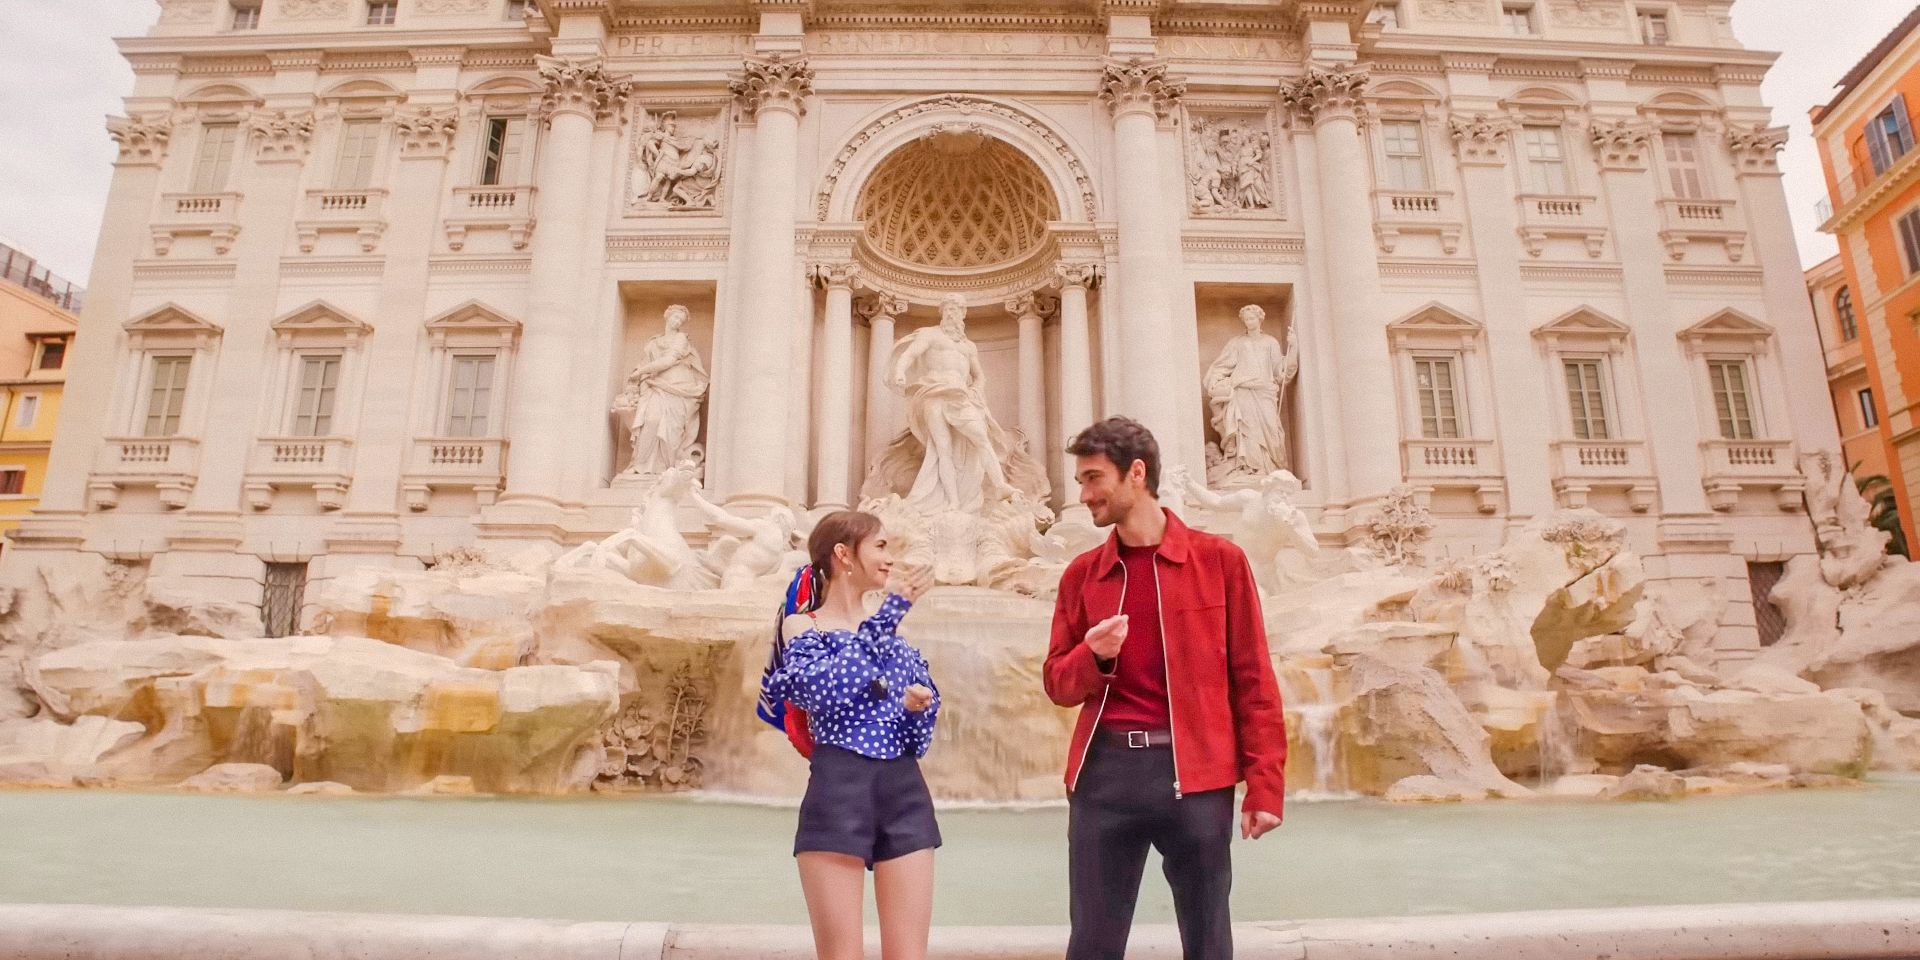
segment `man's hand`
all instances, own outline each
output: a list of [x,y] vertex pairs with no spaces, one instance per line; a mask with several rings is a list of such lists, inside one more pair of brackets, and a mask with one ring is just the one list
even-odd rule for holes
[[1279,816],[1263,811],[1245,811],[1242,815],[1242,839],[1256,840],[1281,825],[1282,821]]
[[1126,614],[1117,614],[1094,625],[1087,633],[1084,641],[1090,650],[1099,658],[1105,660],[1112,660],[1116,658],[1127,635],[1128,619]]
[[903,699],[903,705],[908,712],[917,713],[923,712],[931,706],[934,694],[929,687],[919,684],[913,684],[906,689]]

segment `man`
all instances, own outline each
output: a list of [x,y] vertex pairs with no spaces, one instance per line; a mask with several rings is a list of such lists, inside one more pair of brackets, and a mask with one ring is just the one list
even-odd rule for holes
[[1122,960],[1149,846],[1162,854],[1187,960],[1227,960],[1232,950],[1229,905],[1234,787],[1243,780],[1249,785],[1239,818],[1241,837],[1254,840],[1281,824],[1286,738],[1277,683],[1269,658],[1257,589],[1244,553],[1230,541],[1190,529],[1157,502],[1160,456],[1154,436],[1137,422],[1116,416],[1086,428],[1066,448],[1075,458],[1081,498],[1097,525],[1116,528],[1105,544],[1074,559],[1062,575],[1043,678],[1048,696],[1061,706],[1081,706],[1068,760],[1071,937],[1067,960]]

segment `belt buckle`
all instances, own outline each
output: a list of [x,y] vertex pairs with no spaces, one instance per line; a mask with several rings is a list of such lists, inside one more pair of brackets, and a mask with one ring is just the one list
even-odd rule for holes
[[1147,731],[1135,730],[1126,732],[1126,744],[1131,749],[1142,749],[1150,746]]

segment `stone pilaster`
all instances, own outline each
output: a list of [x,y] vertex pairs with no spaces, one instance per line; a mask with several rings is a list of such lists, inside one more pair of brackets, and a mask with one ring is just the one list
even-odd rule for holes
[[821,360],[820,397],[814,500],[814,506],[841,508],[851,504],[850,461],[852,438],[852,338],[853,290],[862,275],[859,265],[851,263],[817,263],[810,266],[809,279],[825,291]]
[[[864,457],[866,466],[875,462],[899,430],[893,391],[889,385],[891,356],[895,343],[895,318],[906,311],[908,303],[883,291],[856,302],[855,310],[869,325],[867,366],[866,407],[864,418]],[[863,464],[861,476],[866,472]]]
[[[1094,421],[1094,391],[1091,374],[1091,344],[1088,309],[1088,293],[1103,280],[1104,267],[1097,263],[1061,263],[1056,272],[1060,285],[1060,406],[1063,444]],[[1068,455],[1062,462],[1060,494],[1069,503],[1075,499],[1070,482],[1074,475],[1074,459]]]
[[1006,311],[1015,318],[1018,331],[1018,423],[1024,437],[1027,453],[1037,460],[1043,460],[1046,443],[1044,377],[1045,365],[1043,331],[1044,316],[1055,311],[1059,305],[1052,297],[1030,291],[1004,303]]

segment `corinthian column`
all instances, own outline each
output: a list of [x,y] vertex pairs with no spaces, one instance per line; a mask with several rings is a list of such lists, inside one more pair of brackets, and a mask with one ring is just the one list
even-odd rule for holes
[[1046,442],[1044,380],[1043,314],[1050,312],[1056,307],[1049,297],[1030,292],[1005,302],[1005,309],[1015,317],[1018,329],[1018,424],[1024,436],[1026,452],[1037,460],[1041,460]]
[[794,280],[797,133],[814,74],[804,57],[749,57],[729,86],[743,115],[756,121],[747,209],[755,221],[742,267],[741,315],[733,321],[738,340],[727,388],[735,394],[725,440],[728,501],[787,502],[785,465],[789,456],[804,456],[804,442],[790,448],[786,418],[761,409],[788,396],[795,377],[806,373],[795,369],[793,330],[797,311]]
[[[1057,266],[1057,275],[1061,285],[1060,310],[1060,403],[1063,438],[1067,440],[1092,423],[1094,415],[1093,388],[1091,377],[1091,346],[1087,305],[1088,291],[1102,279],[1103,266],[1093,263],[1063,264]],[[1070,503],[1074,498],[1066,486],[1074,474],[1074,457],[1065,456],[1061,462],[1060,495]]]
[[595,298],[580,290],[581,267],[590,253],[585,248],[586,218],[598,211],[589,191],[595,123],[623,110],[631,78],[607,74],[598,58],[565,59],[541,56],[537,60],[545,91],[539,111],[549,130],[540,151],[535,210],[539,234],[533,246],[530,269],[528,313],[514,370],[509,409],[510,449],[506,491],[501,506],[559,506],[565,459],[575,446],[580,425],[568,422],[568,385],[572,380],[571,345],[583,331]]
[[809,269],[810,280],[824,289],[826,298],[822,340],[821,386],[814,499],[816,506],[842,508],[849,505],[849,467],[851,442],[852,350],[852,291],[860,276],[859,265],[848,263],[819,263]]
[[1329,497],[1355,502],[1384,496],[1401,478],[1397,442],[1395,395],[1384,319],[1378,315],[1373,296],[1379,285],[1379,272],[1370,220],[1369,167],[1360,136],[1357,115],[1370,77],[1364,66],[1310,66],[1305,76],[1283,82],[1279,94],[1299,125],[1312,127],[1321,211],[1321,250],[1330,286],[1326,296],[1334,339],[1341,418],[1349,429],[1342,431],[1348,491],[1329,491]]
[[898,431],[894,414],[894,395],[889,385],[891,356],[895,342],[895,317],[906,311],[908,305],[904,300],[884,292],[878,292],[872,297],[861,300],[857,305],[857,311],[868,323],[870,329],[868,351],[864,453],[867,465],[877,460]]
[[1113,111],[1117,179],[1126,185],[1126,196],[1116,204],[1120,313],[1114,344],[1116,362],[1107,368],[1116,383],[1120,409],[1113,412],[1139,420],[1155,433],[1164,451],[1181,450],[1177,398],[1168,385],[1175,383],[1170,266],[1163,252],[1167,249],[1156,132],[1159,119],[1169,115],[1184,92],[1184,84],[1168,78],[1165,63],[1135,58],[1124,62],[1110,61],[1104,65],[1100,95]]

